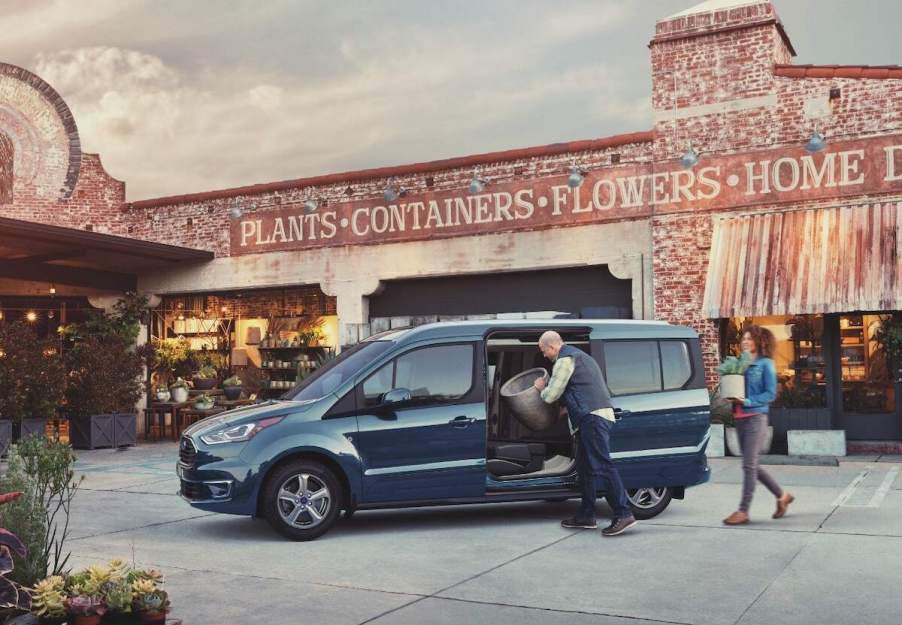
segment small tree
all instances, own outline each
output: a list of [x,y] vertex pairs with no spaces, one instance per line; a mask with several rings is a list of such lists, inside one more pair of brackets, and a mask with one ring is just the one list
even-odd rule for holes
[[25,418],[48,418],[54,416],[56,408],[64,398],[65,368],[54,341],[38,339],[33,329],[22,321],[0,327],[0,390],[0,415],[20,423]]
[[70,416],[79,417],[120,412],[132,412],[143,391],[143,354],[120,337],[113,335],[108,337],[91,336],[81,341],[67,352],[66,360],[70,370],[67,392],[67,403]]

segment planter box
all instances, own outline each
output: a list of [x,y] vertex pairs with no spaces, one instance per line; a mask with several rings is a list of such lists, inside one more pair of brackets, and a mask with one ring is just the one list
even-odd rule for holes
[[725,457],[725,428],[724,424],[711,424],[709,427],[709,439],[706,450],[706,456],[711,457]]
[[798,456],[846,456],[845,430],[788,430],[787,436],[789,455]]
[[45,437],[48,419],[44,418],[25,418],[14,430],[14,435],[16,440],[20,440],[30,436],[35,436]]
[[832,430],[832,416],[829,408],[824,407],[818,408],[788,408],[772,406],[770,410],[769,421],[775,427],[774,453],[788,453],[787,434],[788,430]]
[[12,442],[13,434],[12,422],[7,419],[2,419],[0,422],[0,455],[5,456],[7,455],[9,447]]
[[[742,454],[737,430],[734,426],[725,429],[726,446],[732,456],[741,456]],[[759,452],[764,455],[769,452],[772,444],[774,428],[769,425],[767,429],[768,434],[763,440]]]
[[136,414],[117,413],[116,414],[94,415],[87,417],[70,417],[70,440],[73,447],[80,449],[93,449],[97,448],[130,446],[136,444]]

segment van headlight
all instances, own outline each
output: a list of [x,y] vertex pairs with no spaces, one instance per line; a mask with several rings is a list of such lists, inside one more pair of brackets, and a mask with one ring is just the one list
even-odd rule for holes
[[235,442],[244,442],[248,441],[265,428],[275,425],[283,420],[285,416],[279,416],[233,426],[217,429],[199,436],[201,440],[208,445],[212,445]]

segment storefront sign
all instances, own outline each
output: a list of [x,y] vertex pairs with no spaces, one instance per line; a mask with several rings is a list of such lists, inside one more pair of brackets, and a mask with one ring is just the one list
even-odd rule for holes
[[801,148],[773,150],[718,157],[704,155],[694,169],[684,169],[674,162],[635,165],[589,172],[580,188],[568,188],[566,175],[486,186],[484,192],[472,195],[466,188],[409,195],[390,203],[375,200],[341,203],[306,213],[302,206],[287,206],[244,216],[231,224],[231,255],[343,245],[396,242],[579,225],[639,218],[668,213],[732,208],[761,204],[777,204],[902,190],[902,135],[847,142],[830,142],[823,152],[810,155]]

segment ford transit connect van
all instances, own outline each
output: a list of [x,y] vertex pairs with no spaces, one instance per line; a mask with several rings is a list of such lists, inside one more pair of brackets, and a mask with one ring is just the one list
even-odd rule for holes
[[566,342],[594,356],[606,375],[618,419],[612,431],[612,450],[636,517],[645,520],[662,512],[674,498],[683,499],[686,488],[709,480],[705,451],[709,427],[709,403],[697,334],[692,329],[651,321],[598,320],[488,320],[432,324],[378,334],[344,351],[279,399],[206,418],[190,427],[181,438],[178,468],[182,497],[196,509],[266,517],[276,530],[294,540],[311,540],[332,528],[340,513],[366,509],[533,500],[563,500],[577,497],[574,443],[564,417],[540,432],[522,425],[499,394],[502,383],[526,369],[553,366],[538,352],[538,338],[545,330],[557,330]]

